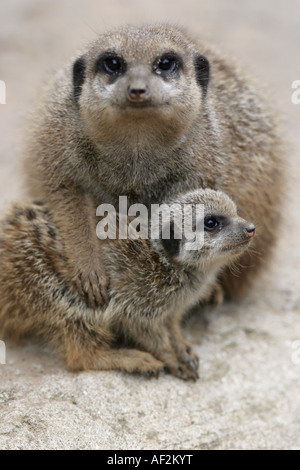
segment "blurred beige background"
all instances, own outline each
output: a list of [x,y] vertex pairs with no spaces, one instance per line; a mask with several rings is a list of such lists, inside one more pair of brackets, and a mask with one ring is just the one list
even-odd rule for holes
[[157,381],[110,372],[88,372],[76,375],[68,373],[53,353],[31,342],[18,346],[7,343],[7,365],[0,365],[0,449],[30,448],[59,449],[187,449],[300,448],[300,353],[295,349],[300,339],[300,279],[299,214],[300,192],[300,106],[291,103],[292,82],[300,78],[300,3],[296,0],[235,0],[176,0],[126,0],[12,0],[0,3],[0,79],[5,81],[7,89],[6,105],[0,104],[0,208],[4,207],[7,201],[21,196],[22,175],[18,167],[20,149],[25,131],[25,121],[44,81],[85,43],[110,27],[123,23],[167,21],[188,26],[191,31],[217,45],[226,55],[235,57],[268,95],[285,122],[285,135],[290,147],[286,165],[290,182],[284,210],[286,222],[273,228],[281,234],[274,262],[242,305],[226,305],[193,318],[185,331],[201,358],[201,380],[196,383],[183,383],[171,376],[163,376]]

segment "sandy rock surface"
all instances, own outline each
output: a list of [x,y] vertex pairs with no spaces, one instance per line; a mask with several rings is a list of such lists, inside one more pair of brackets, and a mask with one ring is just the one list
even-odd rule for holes
[[85,43],[110,26],[126,22],[170,21],[186,25],[195,33],[209,40],[221,48],[227,56],[234,56],[265,89],[286,122],[286,135],[290,148],[287,166],[290,183],[284,210],[284,222],[273,228],[281,233],[274,261],[241,305],[228,304],[216,309],[208,309],[191,319],[185,331],[201,358],[201,379],[196,383],[186,383],[164,374],[158,380],[107,372],[68,373],[53,352],[32,341],[19,345],[7,343],[7,365],[0,365],[0,449],[235,449],[300,448],[300,296],[299,292],[300,276],[299,212],[300,192],[300,106],[291,103],[291,83],[300,78],[299,46],[300,42],[300,4],[296,0],[252,1],[217,0],[211,3],[201,0],[106,1],[54,0],[12,0],[0,4],[0,79],[5,81],[7,89],[6,105],[0,105],[0,207],[22,195],[22,175],[18,165],[26,118],[44,80]]

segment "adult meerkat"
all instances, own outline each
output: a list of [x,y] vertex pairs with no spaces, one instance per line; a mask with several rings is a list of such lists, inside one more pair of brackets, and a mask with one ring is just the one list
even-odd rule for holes
[[102,260],[102,243],[96,237],[96,207],[101,203],[117,204],[119,195],[128,196],[130,204],[137,202],[148,206],[186,191],[202,187],[222,190],[233,197],[241,211],[257,224],[261,234],[253,244],[254,251],[261,255],[253,260],[247,251],[241,259],[241,269],[239,278],[225,270],[222,282],[228,294],[237,295],[266,258],[274,241],[280,208],[280,200],[282,187],[281,146],[272,117],[259,95],[230,59],[225,60],[221,54],[204,43],[192,41],[182,29],[168,25],[158,24],[139,27],[121,27],[100,36],[63,69],[48,87],[37,111],[27,149],[26,169],[30,195],[47,201],[64,240],[70,265],[69,270],[78,290],[91,308],[107,300],[106,291],[108,280]]
[[[188,193],[171,201],[172,209],[170,237],[163,240],[161,226],[158,239],[112,240],[103,245],[102,254],[105,267],[110,278],[110,300],[106,309],[101,308],[94,310],[87,307],[68,279],[66,267],[67,263],[64,241],[48,210],[43,205],[18,203],[14,205],[1,224],[0,251],[0,337],[20,337],[28,335],[41,335],[63,354],[69,368],[74,370],[91,369],[107,370],[112,369],[145,374],[155,374],[164,368],[174,375],[186,380],[198,378],[198,358],[194,353],[190,344],[183,338],[180,328],[181,321],[188,308],[207,296],[215,282],[220,270],[241,255],[249,245],[255,232],[255,227],[238,216],[235,204],[224,193],[207,189]],[[184,230],[182,239],[176,239],[176,225],[186,225],[187,212],[182,207],[190,207],[190,213],[197,204],[203,204],[205,212],[201,220],[194,219],[194,232],[203,221],[204,235],[203,242],[196,251],[189,248],[190,239]]]

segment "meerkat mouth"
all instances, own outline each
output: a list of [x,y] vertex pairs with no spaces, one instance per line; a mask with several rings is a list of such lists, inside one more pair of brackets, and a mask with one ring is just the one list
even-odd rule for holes
[[250,244],[251,240],[249,239],[247,239],[233,245],[228,245],[223,248],[222,251],[236,251],[242,249],[244,249],[245,246]]
[[128,102],[128,103],[121,105],[123,106],[118,105],[116,106],[122,109],[129,109],[127,108],[133,109],[150,108],[155,109],[159,109],[165,107],[170,106],[170,103],[168,102],[159,103],[147,102],[140,102],[134,103]]

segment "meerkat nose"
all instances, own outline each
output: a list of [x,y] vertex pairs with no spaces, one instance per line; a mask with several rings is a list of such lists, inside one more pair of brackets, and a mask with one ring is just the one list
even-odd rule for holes
[[148,96],[150,91],[148,86],[146,84],[145,86],[137,88],[138,87],[133,87],[129,86],[128,89],[128,94],[131,101],[144,101]]
[[252,224],[250,225],[247,227],[246,226],[246,230],[247,232],[249,237],[253,237],[255,235],[256,227]]

